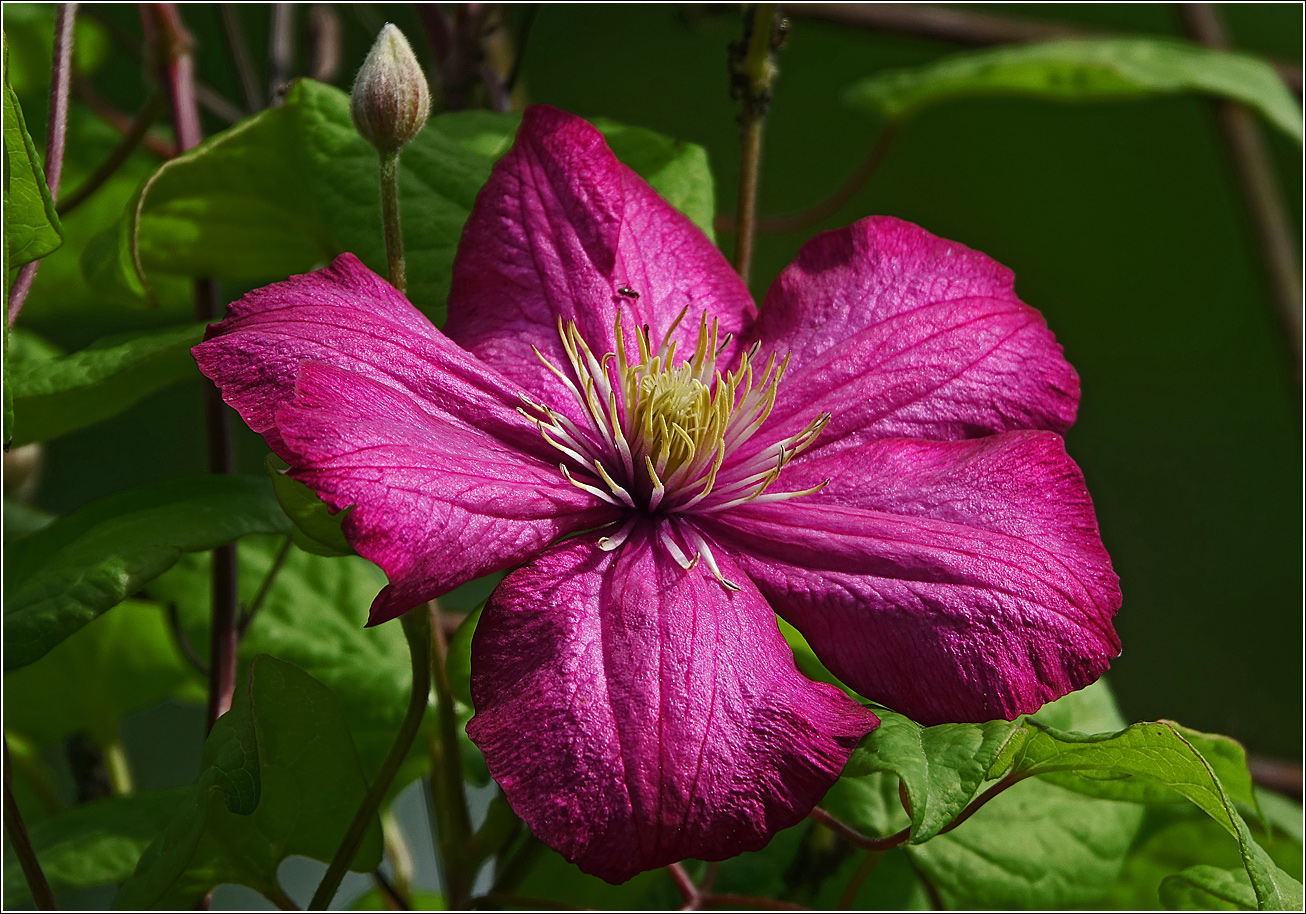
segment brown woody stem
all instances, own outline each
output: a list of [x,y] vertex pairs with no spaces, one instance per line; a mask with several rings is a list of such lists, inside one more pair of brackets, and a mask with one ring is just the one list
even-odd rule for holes
[[[1236,102],[1220,100],[1214,103],[1221,134],[1235,169],[1246,208],[1256,233],[1278,319],[1299,371],[1302,363],[1302,292],[1301,275],[1297,260],[1297,246],[1289,222],[1280,185],[1260,128],[1253,114],[1244,106]],[[1227,50],[1229,42],[1214,6],[1206,3],[1187,3],[1180,6],[1191,37],[1209,47]]]
[[765,118],[776,71],[773,56],[772,35],[776,4],[760,3],[754,7],[750,34],[747,39],[747,50],[741,66],[742,88],[742,113],[741,164],[734,266],[746,285],[749,281],[756,227],[756,213]]

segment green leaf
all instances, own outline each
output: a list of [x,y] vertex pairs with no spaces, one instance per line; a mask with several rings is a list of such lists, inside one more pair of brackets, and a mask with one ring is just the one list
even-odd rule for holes
[[[1160,906],[1159,888],[1164,879],[1192,866],[1202,865],[1225,869],[1242,869],[1243,860],[1239,843],[1220,825],[1190,803],[1149,806],[1146,810],[1146,817],[1137,839],[1126,860],[1121,876],[1106,902],[1106,906],[1116,909],[1153,909]],[[1252,825],[1253,835],[1278,867],[1294,878],[1300,878],[1302,863],[1302,844],[1291,833],[1276,825],[1269,833]],[[1299,806],[1295,822],[1300,823]],[[1289,828],[1300,827],[1290,821]]]
[[53,522],[56,516],[43,510],[10,498],[5,498],[3,502],[3,529],[4,541],[8,542],[31,534]]
[[[865,850],[850,853],[837,871],[822,882],[821,890],[810,906],[815,910],[934,910],[929,894],[907,851],[901,847],[879,854]],[[868,856],[878,857],[869,876],[860,885],[850,903],[843,900],[846,889],[854,879],[861,878],[858,871],[868,865]]]
[[[344,251],[352,251],[370,267],[384,273],[386,263],[380,211],[377,154],[352,126],[347,96],[340,90],[304,79],[290,90],[284,104],[247,119],[161,167],[141,191],[137,239],[140,263],[147,275],[174,273],[246,280],[271,280],[317,268]],[[521,119],[516,113],[460,112],[434,116],[401,156],[400,177],[410,300],[438,322],[443,316],[455,253],[464,222],[495,161],[509,146]],[[710,224],[712,185],[703,150],[646,132],[605,125],[632,164],[701,224]],[[86,275],[109,294],[147,299],[150,293],[137,275],[132,246],[134,205],[128,216],[89,246],[83,264]]]
[[[1216,764],[1229,776],[1232,790],[1255,803],[1249,778],[1229,764],[1234,757],[1223,738],[1208,736],[1167,721],[1135,724],[1117,733],[1092,735],[1063,731],[1035,723],[1015,769],[1027,776],[1069,772],[1075,780],[1061,780],[1079,792],[1116,800],[1157,801],[1176,795],[1184,797],[1214,819],[1239,842],[1244,864],[1261,909],[1280,910],[1301,907],[1302,885],[1279,869],[1261,846],[1254,841],[1249,828],[1235,807],[1235,799],[1216,772]],[[1205,757],[1199,746],[1212,748],[1215,765]]]
[[652,906],[645,901],[669,878],[663,869],[642,872],[620,885],[613,885],[597,877],[585,873],[551,849],[544,848],[520,886],[513,894],[533,901],[538,900],[574,908],[601,910],[642,910]]
[[837,679],[816,655],[802,634],[784,620],[777,616],[776,620],[782,635],[785,639],[794,655],[795,664],[802,673],[812,680],[831,684],[842,689],[851,696],[857,697],[856,693]]
[[1303,809],[1301,805],[1273,791],[1257,788],[1254,792],[1265,823],[1272,828],[1282,831],[1286,836],[1298,845],[1305,843],[1303,833]]
[[199,373],[189,349],[201,340],[205,325],[192,325],[102,341],[68,356],[35,360],[15,359],[9,379],[14,399],[15,421],[13,443],[19,445],[34,441],[44,441],[117,415],[155,390]]
[[452,692],[458,700],[469,707],[473,705],[470,690],[471,642],[484,607],[484,602],[463,619],[448,645],[446,668]]
[[3,362],[0,366],[0,383],[4,389],[0,393],[0,440],[6,453],[11,446],[14,411],[12,390],[9,382],[10,368],[10,345],[11,331],[7,318],[3,326]]
[[325,557],[347,556],[356,554],[345,538],[341,527],[349,509],[333,513],[311,488],[287,475],[288,464],[271,452],[265,459],[265,467],[272,482],[274,492],[281,507],[294,526],[292,534],[297,545],[306,552]]
[[[181,787],[164,790],[143,791],[124,797],[114,797],[76,806],[31,826],[29,834],[45,875],[55,893],[67,890],[119,883],[131,876],[143,851],[167,826],[179,804],[189,792],[189,788]],[[26,881],[10,847],[5,848],[4,891],[6,905],[14,905],[31,897]]]
[[110,495],[61,518],[31,536],[5,544],[4,669],[11,670],[32,663],[105,610],[123,601],[177,561],[184,552],[211,549],[250,533],[286,531],[288,523],[264,481],[242,477],[205,476],[165,481]]
[[713,224],[715,204],[714,184],[705,149],[698,145],[671,138],[644,128],[629,126],[605,119],[597,118],[591,121],[602,133],[616,157],[645,179],[670,204],[691,219],[711,240],[715,240]]
[[125,715],[165,701],[192,678],[192,670],[180,655],[161,608],[154,604],[127,599],[113,612],[101,615],[34,663],[4,675],[5,730],[19,733],[44,746],[85,730],[102,745],[116,740],[118,723]]
[[948,908],[1047,909],[1092,905],[1106,895],[1116,880],[1143,815],[1141,806],[1093,799],[1040,780],[1031,780],[1009,789],[986,804],[961,826],[927,843],[907,849],[924,875],[935,885]]
[[845,769],[844,776],[855,777],[882,770],[898,775],[906,789],[911,811],[911,843],[928,841],[950,824],[976,794],[999,752],[1019,728],[1018,722],[992,721],[981,724],[950,724],[924,728],[903,716],[889,711],[878,711],[882,722],[853,753]]
[[[377,567],[359,557],[325,558],[292,547],[240,643],[239,658],[243,668],[259,654],[270,654],[296,665],[331,689],[340,703],[367,773],[374,773],[391,744],[405,712],[411,687],[409,652],[398,623],[365,628],[370,604],[386,581]],[[183,630],[199,651],[207,649],[209,638],[210,555],[197,553],[183,557],[175,567],[149,584],[148,591],[156,600],[176,605]],[[238,545],[240,599],[247,606],[262,587],[285,537],[248,537]]]
[[1168,910],[1257,910],[1257,899],[1246,873],[1241,870],[1223,869],[1205,865],[1198,865],[1166,878],[1160,886],[1160,900]]
[[[412,684],[408,646],[398,623],[366,627],[370,603],[387,580],[374,565],[358,557],[326,558],[292,547],[240,644],[239,657],[242,668],[255,656],[266,653],[294,663],[332,689],[343,710],[366,774],[374,775],[391,746],[406,711]],[[154,599],[177,605],[182,628],[196,649],[206,653],[209,642],[209,555],[185,555],[176,566],[148,585]],[[285,538],[249,537],[239,543],[240,597],[247,606],[263,585]],[[429,768],[430,757],[419,738],[388,792],[390,798]],[[482,754],[463,733],[459,740],[467,780],[483,786],[490,780]],[[433,711],[423,719],[423,731],[431,736],[438,725]],[[472,715],[469,707],[458,709],[461,725]]]
[[[1023,731],[1022,724],[1002,721],[922,727],[894,713],[877,711],[884,721],[853,755],[843,775],[821,803],[827,810],[870,836],[887,836],[910,824],[914,832],[905,851],[950,907],[1034,908],[1092,903],[1107,893],[1120,868],[1143,813],[1138,806],[1091,799],[1038,779],[1016,785],[992,799],[955,830],[941,833],[982,789],[992,773],[1000,773],[1015,764]],[[1071,726],[1118,728],[1122,722],[1104,681],[1041,708],[1036,717]],[[898,795],[900,777],[913,812],[909,820]]]
[[958,98],[1013,95],[1065,101],[1124,99],[1195,92],[1246,103],[1298,143],[1302,142],[1301,110],[1272,66],[1247,54],[1205,48],[1177,40],[1145,38],[1070,40],[998,48],[952,56],[925,67],[887,71],[855,83],[844,96],[850,105],[898,119],[935,103]]
[[[440,911],[447,910],[447,905],[443,895],[438,892],[421,889],[413,889],[409,900],[412,904],[412,910],[421,911]],[[389,898],[383,894],[379,888],[373,888],[362,895],[350,906],[350,910],[361,911],[393,911]]]
[[62,230],[40,163],[40,158],[26,126],[21,107],[8,79],[8,41],[5,45],[6,69],[4,107],[4,143],[3,182],[6,288],[9,282],[9,275],[20,266],[43,257],[57,249],[63,242]]
[[[31,93],[48,94],[51,76],[56,12],[56,5],[43,3],[9,3],[5,5],[4,30],[13,45],[8,67],[8,77],[15,91],[21,96]],[[77,16],[74,28],[74,57],[79,75],[91,76],[107,59],[112,42],[107,30],[101,23],[88,16]]]
[[[292,664],[264,656],[253,661],[249,678],[237,694],[231,711],[217,722],[205,744],[201,775],[187,800],[177,809],[165,833],[148,847],[114,903],[120,909],[161,908],[190,909],[215,885],[232,881],[268,895],[278,894],[277,867],[289,855],[301,855],[329,862],[368,788],[338,703],[328,688]],[[375,821],[351,867],[359,871],[371,870],[381,863],[380,823]]]

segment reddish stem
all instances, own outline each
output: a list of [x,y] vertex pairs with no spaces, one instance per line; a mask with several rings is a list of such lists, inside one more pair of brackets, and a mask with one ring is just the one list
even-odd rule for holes
[[732,893],[716,893],[704,890],[715,878],[715,870],[716,864],[710,863],[704,888],[697,887],[681,863],[668,865],[667,869],[685,900],[682,911],[694,911],[712,907],[733,906],[756,909],[779,910],[809,910],[803,906],[777,899]]
[[[200,144],[202,136],[191,49],[193,44],[175,4],[161,3],[142,6],[142,23],[148,46],[152,48],[161,81],[168,94],[179,151],[183,152]],[[214,549],[212,567],[212,614],[209,697],[207,718],[208,728],[230,708],[235,689],[237,650],[239,637],[237,559],[234,543]],[[204,404],[210,473],[227,474],[234,472],[234,458],[228,412],[215,385],[205,386]],[[194,285],[196,319],[210,322],[216,318],[219,305],[216,282],[208,278],[196,278]]]
[[[53,202],[57,202],[66,141],[72,68],[76,3],[59,4],[56,18],[44,176]],[[13,326],[34,281],[40,261],[35,259],[21,268],[9,293],[7,301],[7,317],[9,326]]]
[[789,911],[801,911],[809,909],[801,905],[777,899],[731,893],[710,893],[702,896],[700,904],[701,908],[728,906],[735,906],[750,909],[780,910]]
[[906,841],[910,835],[910,827],[906,828],[892,835],[880,838],[873,838],[864,835],[820,807],[815,807],[810,814],[811,818],[851,843],[869,850],[880,851],[887,850],[900,845]]
[[[125,136],[132,128],[134,119],[111,105],[99,94],[90,81],[83,77],[79,76],[74,78],[73,86],[80,100],[97,116]],[[165,160],[177,156],[177,149],[174,143],[147,133],[142,137],[141,145],[155,155]]]
[[37,908],[41,910],[58,910],[51,890],[32,845],[12,790],[10,754],[6,737],[3,750],[4,829],[18,859]]
[[685,900],[685,905],[680,910],[689,911],[698,910],[701,904],[702,898],[701,893],[681,863],[673,863],[666,868]]

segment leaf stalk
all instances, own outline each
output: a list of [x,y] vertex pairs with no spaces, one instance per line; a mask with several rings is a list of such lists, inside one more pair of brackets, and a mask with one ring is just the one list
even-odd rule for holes
[[389,280],[397,290],[406,295],[406,272],[399,206],[399,166],[400,150],[389,152],[379,152],[382,211]]
[[432,601],[430,635],[433,681],[438,717],[438,734],[429,744],[432,760],[431,784],[433,839],[441,864],[447,903],[450,911],[466,908],[470,899],[477,863],[463,776],[459,743],[460,725],[456,717],[454,700],[447,673],[447,643],[439,618],[439,607]]
[[417,734],[428,704],[431,687],[431,614],[426,607],[417,607],[400,618],[411,656],[412,687],[407,711],[392,746],[349,827],[309,905],[309,910],[325,910],[337,891],[399,769],[407,757]]

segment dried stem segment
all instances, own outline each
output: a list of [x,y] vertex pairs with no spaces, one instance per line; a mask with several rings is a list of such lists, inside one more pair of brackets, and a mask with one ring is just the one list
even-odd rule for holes
[[746,284],[749,280],[756,226],[756,212],[765,117],[770,102],[771,88],[777,73],[774,56],[782,32],[776,26],[776,3],[760,3],[753,8],[750,28],[742,44],[732,47],[732,95],[741,99],[742,107],[741,165],[737,222],[738,228],[734,259],[735,268]]

